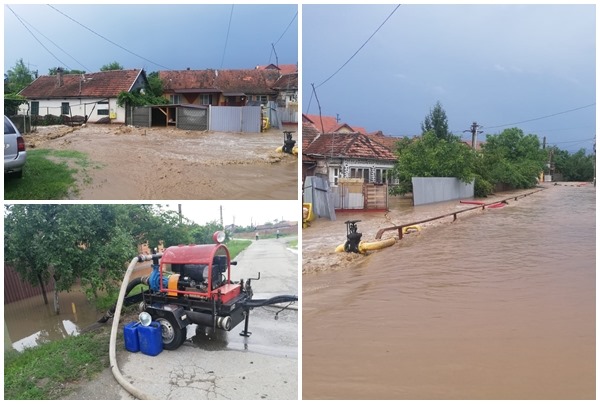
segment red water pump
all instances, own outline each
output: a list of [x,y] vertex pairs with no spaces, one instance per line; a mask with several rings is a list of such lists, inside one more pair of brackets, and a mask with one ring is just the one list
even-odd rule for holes
[[[245,280],[233,281],[231,277],[231,265],[237,265],[236,261],[231,261],[229,251],[223,243],[225,237],[223,232],[218,232],[212,237],[216,244],[200,245],[180,245],[167,248],[163,253],[152,255],[152,273],[148,276],[135,279],[128,284],[127,293],[139,284],[148,284],[149,290],[127,297],[124,304],[132,304],[140,302],[140,309],[150,314],[153,320],[160,324],[162,329],[163,348],[169,350],[177,349],[186,339],[186,327],[192,323],[215,330],[219,329],[230,331],[244,320],[244,330],[239,334],[246,337],[252,335],[248,330],[250,309],[273,304],[297,301],[297,295],[281,295],[266,299],[253,300],[251,281],[260,279],[260,272],[256,278],[249,278]],[[105,317],[111,317],[110,310]],[[144,260],[142,255],[139,260]]]

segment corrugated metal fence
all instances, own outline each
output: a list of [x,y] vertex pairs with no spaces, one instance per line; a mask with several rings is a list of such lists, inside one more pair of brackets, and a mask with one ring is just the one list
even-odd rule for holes
[[262,115],[260,106],[229,107],[227,106],[210,106],[209,111],[209,130],[213,131],[232,132],[248,132],[257,133],[261,131],[262,123]]
[[334,204],[334,194],[331,192],[328,181],[326,179],[314,176],[309,176],[305,178],[304,187],[304,198],[303,202],[312,203],[313,213],[319,217],[325,217],[335,221],[336,218]]
[[[4,264],[4,304],[15,302],[24,299],[40,295],[40,299],[42,293],[41,286],[33,287],[28,283],[23,281],[15,270],[11,266]],[[45,287],[47,293],[54,290],[54,283],[52,279]]]
[[432,177],[428,178],[420,177],[412,177],[414,206],[464,198],[470,198],[474,196],[474,181],[469,184],[463,182],[456,178],[444,177]]
[[209,120],[208,113],[208,109],[202,108],[194,108],[178,107],[177,109],[176,128],[184,130],[208,130],[208,124]]

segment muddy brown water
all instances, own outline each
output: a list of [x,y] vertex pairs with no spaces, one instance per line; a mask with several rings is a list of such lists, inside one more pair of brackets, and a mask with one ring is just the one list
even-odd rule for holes
[[121,200],[140,199],[144,200],[209,199],[296,200],[298,193],[298,157],[275,151],[283,142],[283,132],[275,129],[262,133],[236,133],[187,131],[170,128],[139,128],[115,125],[90,125],[85,127],[71,128],[63,126],[39,127],[37,133],[24,136],[28,147],[78,151],[88,154],[89,162],[87,167],[73,167],[78,169],[77,182],[78,192],[71,194],[68,199],[101,200]]
[[[5,337],[5,348],[10,347],[18,351],[70,336],[77,335],[94,326],[105,313],[96,309],[94,305],[90,303],[79,286],[75,286],[70,292],[59,292],[60,313],[56,315],[53,309],[53,292],[47,292],[48,304],[45,304],[42,295],[40,295],[4,305]],[[149,262],[137,264],[130,279],[149,274],[151,269]]]
[[333,270],[321,270],[303,275],[303,399],[595,399],[595,247],[595,187],[589,186],[555,186],[498,209],[428,229],[417,237],[407,238],[394,246],[354,260]]

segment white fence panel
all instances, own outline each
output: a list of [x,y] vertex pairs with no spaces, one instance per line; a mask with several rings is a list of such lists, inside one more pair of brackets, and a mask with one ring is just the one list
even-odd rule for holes
[[230,132],[260,132],[262,123],[261,108],[260,106],[235,107],[231,106],[211,106],[209,110],[210,117],[209,120],[209,130],[213,131]]
[[474,195],[474,181],[468,184],[463,182],[456,178],[446,177],[412,177],[413,193],[414,206],[432,203],[459,199],[464,198],[472,198]]

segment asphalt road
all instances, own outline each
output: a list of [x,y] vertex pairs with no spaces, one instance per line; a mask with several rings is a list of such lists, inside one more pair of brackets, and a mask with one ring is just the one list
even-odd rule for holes
[[[156,399],[237,399],[241,400],[258,399],[299,399],[298,376],[298,310],[282,310],[272,307],[254,308],[250,313],[249,337],[242,337],[243,322],[229,332],[221,332],[211,337],[205,336],[204,331],[188,325],[188,340],[176,351],[164,351],[153,357],[139,353],[131,353],[117,347],[118,365],[124,377],[135,386]],[[238,265],[232,267],[232,276],[234,280],[253,278],[260,272],[260,280],[253,281],[254,298],[266,298],[278,294],[298,294],[298,253],[287,248],[287,243],[291,238],[257,240],[236,258]],[[99,377],[77,389],[66,399],[133,399],[131,395],[118,385],[108,368]]]

